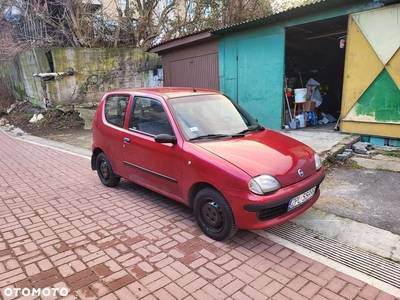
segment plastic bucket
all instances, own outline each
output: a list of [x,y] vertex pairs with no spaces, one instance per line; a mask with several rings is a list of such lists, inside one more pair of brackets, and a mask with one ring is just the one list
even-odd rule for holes
[[297,103],[300,102],[305,102],[307,97],[307,88],[303,88],[299,89],[294,89],[295,102]]
[[297,116],[296,115],[296,120],[300,121],[299,122],[299,126],[297,127],[301,128],[305,127],[305,123],[304,116],[305,115],[301,114]]

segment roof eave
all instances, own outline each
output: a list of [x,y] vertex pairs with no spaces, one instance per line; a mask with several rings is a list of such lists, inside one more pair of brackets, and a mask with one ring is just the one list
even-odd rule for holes
[[157,53],[167,51],[172,49],[176,49],[178,47],[187,46],[187,45],[196,43],[201,42],[207,39],[212,39],[217,38],[216,36],[212,35],[210,31],[204,31],[206,32],[201,32],[193,34],[179,38],[168,41],[159,45],[157,45],[149,49],[148,51],[152,53]]

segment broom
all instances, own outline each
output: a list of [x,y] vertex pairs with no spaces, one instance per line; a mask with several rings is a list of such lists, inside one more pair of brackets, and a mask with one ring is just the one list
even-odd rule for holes
[[289,101],[286,93],[286,89],[284,87],[284,93],[286,100],[291,122],[290,120],[289,126],[290,128],[295,129],[297,128],[296,119],[295,121],[292,117]]

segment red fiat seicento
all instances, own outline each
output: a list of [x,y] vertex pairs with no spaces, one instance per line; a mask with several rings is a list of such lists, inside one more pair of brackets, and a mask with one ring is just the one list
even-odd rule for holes
[[188,88],[142,88],[116,91],[105,94],[98,107],[93,123],[93,140],[91,164],[103,185],[110,187],[115,186],[124,178],[192,207],[198,225],[207,236],[216,240],[223,240],[234,235],[238,228],[251,230],[267,228],[289,220],[301,214],[314,204],[320,195],[319,187],[324,178],[324,170],[320,157],[309,147],[291,138],[262,126],[239,105],[220,92],[211,90]]

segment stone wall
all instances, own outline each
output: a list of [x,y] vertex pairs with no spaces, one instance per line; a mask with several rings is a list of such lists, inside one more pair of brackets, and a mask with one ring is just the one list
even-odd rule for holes
[[121,89],[141,87],[162,86],[161,60],[156,54],[148,53],[136,48],[99,49],[89,48],[52,48],[48,53],[41,49],[35,49],[27,51],[19,55],[12,67],[10,73],[16,95],[20,99],[28,100],[41,107],[63,105],[72,105],[76,107],[88,107],[95,106],[100,100],[104,93],[117,89]]

